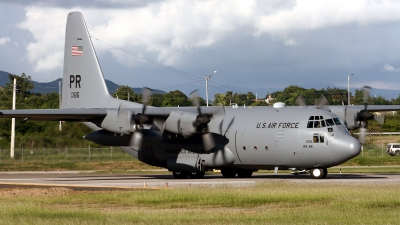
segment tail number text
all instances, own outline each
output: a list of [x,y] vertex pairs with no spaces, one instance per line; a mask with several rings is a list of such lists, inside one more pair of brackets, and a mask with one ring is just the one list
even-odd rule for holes
[[71,92],[71,98],[79,98],[79,92]]

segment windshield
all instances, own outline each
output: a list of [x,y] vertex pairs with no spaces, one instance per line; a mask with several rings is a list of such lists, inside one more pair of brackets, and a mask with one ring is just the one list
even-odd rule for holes
[[334,121],[336,125],[343,125],[343,124],[339,118],[333,118]]

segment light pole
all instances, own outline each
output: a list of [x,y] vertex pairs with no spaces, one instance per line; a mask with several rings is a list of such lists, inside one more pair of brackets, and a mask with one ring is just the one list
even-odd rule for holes
[[[15,118],[12,118],[11,136],[10,152],[10,156],[13,160],[14,159],[15,135]],[[15,110],[16,108],[16,78],[14,78],[13,83],[13,97],[12,110]]]
[[212,76],[214,74],[218,72],[216,71],[212,71],[214,72],[209,75],[206,75],[205,79],[206,83],[206,104],[208,108],[208,82]]
[[350,77],[354,75],[353,72],[352,74],[348,76],[348,105],[350,105],[350,89],[349,85],[350,81]]

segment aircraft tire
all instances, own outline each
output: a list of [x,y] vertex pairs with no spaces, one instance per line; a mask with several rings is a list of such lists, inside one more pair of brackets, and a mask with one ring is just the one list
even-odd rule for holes
[[179,179],[186,179],[188,177],[189,173],[180,171],[173,171],[173,174],[174,178]]
[[252,176],[253,171],[251,170],[238,170],[237,173],[238,177],[241,178],[248,178]]
[[324,174],[323,178],[327,178],[326,177],[328,173],[327,168],[321,168],[324,170]]
[[205,171],[199,171],[197,172],[193,172],[189,173],[189,177],[193,179],[200,179],[204,177],[205,173]]
[[327,169],[325,168],[314,168],[310,170],[310,175],[315,179],[322,179],[326,177],[327,175]]
[[233,178],[235,177],[237,172],[236,170],[227,168],[228,169],[221,169],[221,174],[222,174],[224,178]]

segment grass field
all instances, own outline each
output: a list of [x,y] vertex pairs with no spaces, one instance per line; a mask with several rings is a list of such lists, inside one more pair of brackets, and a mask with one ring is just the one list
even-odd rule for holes
[[[378,182],[357,184],[343,181],[336,183],[322,181],[306,182],[302,180],[281,181],[268,180],[254,186],[240,187],[221,186],[213,187],[195,187],[160,189],[140,189],[108,191],[75,191],[65,188],[43,189],[26,189],[22,188],[12,189],[0,189],[0,224],[398,224],[400,220],[400,184]],[[16,160],[6,159],[7,153],[1,152],[0,170],[6,171],[21,170],[96,170],[101,173],[109,173],[109,169],[116,173],[143,173],[142,169],[159,169],[144,164],[117,150],[87,151],[56,150],[52,155],[50,150],[26,151],[24,156],[21,151]],[[375,144],[365,148],[362,154],[338,167],[328,169],[329,173],[400,173],[400,157],[392,157],[382,153],[385,143],[375,138]],[[278,171],[286,174],[290,171]],[[270,173],[274,171],[259,171]]]
[[1,214],[0,224],[398,224],[400,217],[398,212],[400,208],[400,184],[361,184],[339,183],[308,182],[268,181],[254,186],[237,188],[224,186],[214,187],[198,187],[154,190],[144,189],[121,191],[77,192],[62,192],[64,196],[47,196],[43,194],[28,197],[0,196]]

